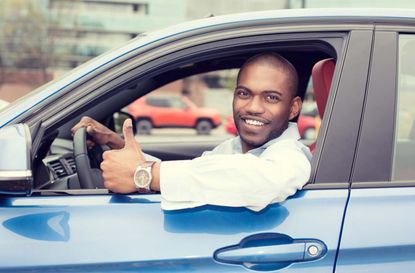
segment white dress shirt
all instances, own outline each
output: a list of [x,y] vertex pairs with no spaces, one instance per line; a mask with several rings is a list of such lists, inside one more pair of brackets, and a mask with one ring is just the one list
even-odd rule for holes
[[270,203],[281,202],[303,187],[309,178],[311,169],[310,163],[311,154],[308,148],[299,141],[300,137],[296,123],[291,123],[281,136],[266,143],[262,146],[251,150],[243,155],[240,137],[236,137],[225,141],[209,152],[205,152],[202,156],[191,160],[169,161],[162,161],[160,171],[161,208],[165,210],[172,210],[196,207],[207,204],[234,207],[245,207],[258,212]]

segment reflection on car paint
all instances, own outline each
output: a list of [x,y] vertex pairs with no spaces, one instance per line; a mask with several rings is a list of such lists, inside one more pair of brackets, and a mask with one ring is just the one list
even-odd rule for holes
[[24,215],[22,216],[11,218],[3,222],[3,226],[9,230],[17,234],[25,237],[30,239],[46,241],[68,241],[70,238],[70,233],[69,222],[70,216],[68,212],[64,211],[57,211],[59,212],[40,213]]
[[269,206],[265,209],[259,212],[255,212],[244,208],[233,208],[208,205],[192,209],[173,211],[164,211],[164,227],[167,232],[178,233],[190,233],[227,234],[231,234],[243,232],[255,232],[271,230],[279,225],[285,220],[289,213],[285,207],[278,204],[274,204]]

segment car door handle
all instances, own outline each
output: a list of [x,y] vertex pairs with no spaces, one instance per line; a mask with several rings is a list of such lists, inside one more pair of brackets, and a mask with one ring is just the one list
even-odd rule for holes
[[223,261],[242,263],[289,262],[310,261],[319,258],[323,253],[324,248],[319,241],[308,240],[307,242],[300,242],[288,244],[256,247],[251,247],[239,249],[225,250],[217,254],[217,258]]
[[318,259],[324,256],[327,251],[327,247],[322,241],[315,239],[294,239],[284,234],[274,233],[264,233],[262,234],[257,234],[244,238],[239,244],[229,246],[216,250],[214,254],[214,259],[219,262],[223,263],[243,265],[251,269],[262,270],[261,268],[264,267],[268,270],[274,270],[288,266],[292,263],[310,261]]

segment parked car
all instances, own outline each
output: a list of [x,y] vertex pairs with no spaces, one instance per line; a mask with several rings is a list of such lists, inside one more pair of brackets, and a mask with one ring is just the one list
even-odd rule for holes
[[[400,119],[401,108],[414,117],[414,91],[406,87],[406,77],[413,77],[413,63],[415,51],[415,12],[411,10],[372,10],[285,10],[209,18],[146,34],[121,47],[83,65],[64,77],[40,88],[0,111],[0,270],[4,272],[49,272],[56,271],[89,272],[117,271],[140,272],[249,272],[257,271],[339,273],[346,272],[412,272],[415,267],[415,221],[412,216],[415,210],[415,138],[400,131],[401,127],[414,127],[409,118]],[[303,97],[311,76],[322,122],[315,147],[310,178],[307,185],[286,201],[271,205],[257,213],[241,207],[206,206],[175,211],[164,211],[160,209],[161,194],[114,194],[102,188],[99,170],[90,165],[89,159],[98,159],[95,155],[86,151],[85,136],[81,130],[72,138],[70,128],[83,116],[87,115],[109,125],[113,124],[113,115],[133,101],[170,82],[201,73],[240,67],[247,58],[263,51],[277,52],[292,62],[299,74],[299,95]],[[199,141],[185,142],[174,139],[168,143],[142,145],[144,151],[165,160],[191,159],[217,144]]]
[[198,134],[209,134],[212,128],[217,128],[221,123],[221,117],[218,110],[198,107],[188,98],[184,96],[146,96],[133,102],[128,108],[129,113],[133,116],[136,123],[138,134],[150,134],[152,128],[194,128]]
[[226,118],[225,128],[228,133],[233,135],[237,135],[238,133],[235,124],[234,120],[233,115],[228,115]]
[[[316,139],[318,131],[320,124],[320,119],[318,116],[314,116],[300,115],[297,122],[298,127],[301,138],[309,140],[313,140]],[[231,115],[227,117],[225,127],[226,131],[230,134],[237,135],[237,132],[233,117],[232,115]]]

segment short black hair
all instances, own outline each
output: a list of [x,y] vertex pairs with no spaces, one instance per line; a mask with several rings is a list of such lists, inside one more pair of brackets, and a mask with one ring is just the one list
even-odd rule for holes
[[244,62],[239,71],[237,77],[237,84],[239,83],[239,79],[242,71],[247,67],[253,64],[265,64],[282,71],[286,72],[291,80],[289,83],[289,85],[294,98],[298,92],[298,75],[297,71],[293,65],[285,58],[278,54],[274,52],[264,52],[253,56]]

